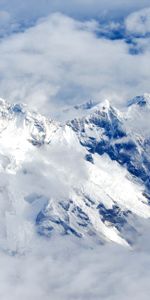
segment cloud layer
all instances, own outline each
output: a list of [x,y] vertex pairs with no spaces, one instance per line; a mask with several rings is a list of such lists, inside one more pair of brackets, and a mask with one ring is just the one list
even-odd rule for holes
[[67,238],[62,240],[56,238],[49,242],[40,240],[35,242],[30,253],[24,256],[9,257],[1,253],[0,264],[3,271],[0,275],[0,295],[3,300],[19,300],[34,299],[38,300],[42,299],[47,300],[51,299],[56,300],[71,300],[75,299],[80,300],[88,299],[97,300],[101,299],[114,300],[125,299],[148,300],[150,291],[149,282],[150,271],[149,264],[150,259],[149,250],[130,251],[111,244],[104,246],[95,246],[95,248],[85,247],[81,244]]
[[[47,18],[40,21],[33,27],[25,30],[25,32],[15,34],[1,40],[0,55],[1,58],[0,63],[0,95],[12,102],[25,102],[36,109],[53,116],[59,115],[61,109],[68,105],[79,103],[91,99],[98,101],[107,97],[117,105],[122,103],[136,94],[141,94],[145,92],[150,92],[149,88],[150,62],[150,48],[148,43],[149,39],[138,39],[134,38],[131,43],[126,43],[125,39],[114,40],[102,37],[97,33],[101,32],[101,25],[95,21],[77,21],[71,18],[61,14],[52,14]],[[139,55],[132,55],[136,49],[141,50]],[[129,19],[131,24],[132,15],[127,20],[127,29],[129,29]]]

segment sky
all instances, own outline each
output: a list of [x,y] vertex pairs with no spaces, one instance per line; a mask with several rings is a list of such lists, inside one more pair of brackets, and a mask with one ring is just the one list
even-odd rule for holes
[[46,0],[40,1],[34,0],[22,2],[18,0],[0,0],[0,97],[6,99],[10,102],[23,102],[28,104],[28,106],[52,118],[61,119],[61,113],[66,107],[92,100],[99,102],[107,98],[117,107],[126,105],[127,100],[137,95],[150,92],[149,84],[150,70],[150,48],[149,44],[150,32],[150,14],[149,1],[145,0],[123,1],[118,0],[112,1],[85,0],[79,1],[69,1],[65,0],[61,1],[52,1]]
[[27,0],[21,3],[20,0],[12,0],[11,2],[8,0],[0,0],[0,9],[10,15],[11,20],[16,20],[16,22],[26,22],[24,21],[32,22],[41,17],[44,17],[54,12],[61,12],[72,17],[79,19],[98,18],[102,16],[106,16],[109,18],[113,17],[118,18],[126,16],[129,13],[149,6],[149,1],[147,0],[139,1],[141,0],[130,0],[124,1],[114,0],[113,3],[109,0],[101,1],[103,0],[69,0],[42,0],[44,1],[30,0],[32,1]]
[[[117,107],[124,107],[129,99],[137,95],[150,92],[150,0],[41,0],[0,0],[0,97],[6,99],[11,103],[26,103],[29,107],[51,118],[62,120],[62,111],[67,108],[90,100],[101,101],[107,98]],[[113,244],[102,246],[88,247],[67,238],[45,241],[36,238],[32,244],[30,251],[22,255],[11,256],[0,251],[0,299],[5,300],[41,300],[100,300],[125,300],[129,299],[148,300],[150,292],[149,280],[150,274],[150,246],[147,240],[149,228],[145,227],[136,250],[129,250]]]

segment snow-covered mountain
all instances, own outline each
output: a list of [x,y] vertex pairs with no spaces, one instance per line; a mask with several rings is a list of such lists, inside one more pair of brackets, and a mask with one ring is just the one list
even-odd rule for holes
[[12,252],[23,251],[32,245],[32,241],[36,234],[44,238],[50,238],[53,234],[70,235],[90,241],[101,242],[112,241],[129,247],[135,243],[142,230],[142,221],[150,218],[150,154],[150,135],[149,130],[150,96],[146,94],[144,96],[136,97],[128,102],[126,109],[121,112],[111,106],[107,100],[99,104],[93,102],[72,109],[84,111],[81,117],[67,121],[65,125],[52,120],[49,120],[37,113],[28,111],[25,105],[16,104],[11,105],[4,100],[0,99],[0,236],[0,248]]

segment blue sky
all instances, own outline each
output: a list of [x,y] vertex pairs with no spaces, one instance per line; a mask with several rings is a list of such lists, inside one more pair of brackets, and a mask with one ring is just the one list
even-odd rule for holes
[[149,83],[150,71],[150,48],[149,44],[150,32],[150,16],[149,1],[145,0],[141,1],[122,1],[118,0],[112,1],[86,0],[66,0],[62,1],[58,0],[42,0],[44,1],[30,0],[23,1],[17,0],[0,0],[0,41],[1,45],[0,50],[0,96],[7,99],[11,102],[25,102],[31,107],[49,115],[53,117],[61,115],[61,110],[68,106],[81,103],[92,99],[96,101],[100,101],[107,98],[117,106],[124,105],[128,99],[136,95],[146,92],[150,92]]
[[41,17],[44,17],[54,12],[58,12],[58,11],[75,18],[82,19],[107,17],[107,19],[114,18],[119,19],[127,15],[132,12],[149,6],[149,1],[147,0],[139,1],[141,0],[116,0],[112,1],[108,0],[103,1],[101,0],[57,0],[44,0],[40,1],[34,0],[29,1],[29,0],[24,1],[16,0],[0,0],[0,10],[5,11],[9,13],[12,19],[19,21],[24,21],[25,18],[31,21],[34,19],[37,19]]

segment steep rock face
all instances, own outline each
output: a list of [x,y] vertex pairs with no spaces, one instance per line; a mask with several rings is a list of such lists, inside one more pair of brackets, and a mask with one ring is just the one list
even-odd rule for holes
[[88,115],[62,125],[46,118],[34,112],[29,112],[24,105],[11,105],[1,99],[0,104],[0,220],[0,247],[11,252],[24,251],[31,243],[36,234],[49,238],[54,234],[70,235],[90,241],[96,241],[102,243],[106,241],[112,241],[127,246],[135,242],[142,229],[142,220],[150,218],[149,196],[149,144],[148,133],[134,132],[136,111],[141,115],[148,112],[147,103],[141,106],[135,101],[129,104],[127,111],[121,113],[110,105],[108,101],[98,105],[83,106],[88,111]]

